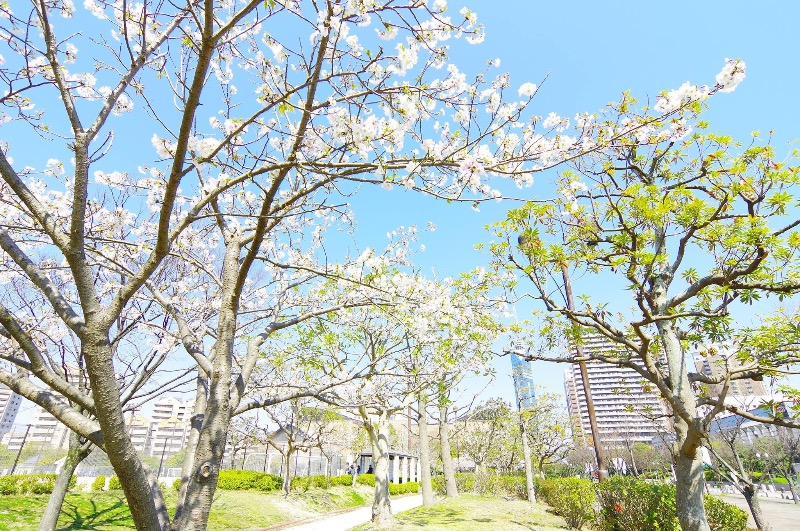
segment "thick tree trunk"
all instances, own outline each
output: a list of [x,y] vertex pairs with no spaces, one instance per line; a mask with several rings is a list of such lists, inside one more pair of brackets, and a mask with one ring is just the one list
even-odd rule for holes
[[229,421],[226,408],[223,413],[219,407],[216,412],[207,415],[198,442],[193,469],[186,486],[186,494],[182,511],[179,518],[175,518],[173,522],[173,529],[183,531],[200,531],[205,530],[211,505],[218,481],[220,468],[224,452]]
[[[680,410],[674,412],[673,423],[676,438],[672,451],[675,462],[676,490],[676,503],[677,515],[683,531],[710,531],[704,507],[704,490],[705,480],[703,471],[701,445],[706,434],[700,432],[696,426],[690,426],[684,416],[694,419],[697,415],[695,398],[688,377],[687,362],[673,322],[661,320],[656,323],[669,370],[669,386],[672,392],[673,407]],[[666,288],[663,288],[663,295],[659,294],[659,298],[665,297]]]
[[374,463],[375,491],[372,509],[372,523],[379,527],[389,526],[393,521],[389,492],[389,425],[385,411],[378,418],[367,424],[367,429],[371,443]]
[[111,464],[121,483],[136,528],[141,531],[152,531],[166,529],[169,524],[169,517],[159,493],[152,490],[146,470],[131,441],[124,418],[120,398],[113,362],[113,353],[106,333],[101,331],[87,332],[82,342],[83,352],[97,415],[97,419],[102,431],[105,450]]
[[179,520],[183,512],[190,477],[194,469],[196,452],[205,412],[207,404],[208,388],[208,379],[199,368],[196,386],[196,395],[194,408],[194,412],[191,419],[190,431],[186,447],[186,452],[181,474],[181,486],[179,492],[174,519]]
[[757,528],[762,531],[772,531],[772,528],[765,518],[761,509],[756,490],[753,485],[746,485],[742,491],[751,513]]
[[[536,503],[536,498],[533,479],[532,460],[530,447],[524,422],[520,423],[521,436],[523,448],[523,455],[525,471],[526,481],[527,498],[530,503]],[[540,460],[540,472],[543,461]]]
[[446,489],[446,495],[449,497],[457,497],[459,494],[455,474],[455,469],[452,458],[450,445],[448,415],[447,417],[448,410],[447,406],[440,406],[439,428],[440,434],[440,444],[442,455],[442,465]]
[[213,367],[208,379],[208,398],[202,425],[199,432],[192,470],[188,477],[183,508],[180,518],[174,518],[173,529],[183,531],[202,531],[206,529],[212,501],[217,485],[233,409],[230,390],[232,360],[238,309],[238,299],[236,295],[237,274],[239,267],[240,246],[234,242],[227,245],[222,272],[222,292],[217,329],[217,338],[212,350]]
[[694,456],[680,454],[675,456],[676,492],[676,505],[678,518],[684,531],[710,531],[704,507],[704,477],[701,454],[698,450]]
[[79,463],[88,456],[92,449],[92,445],[89,444],[81,445],[79,436],[71,431],[69,438],[69,446],[67,455],[62,469],[56,479],[53,491],[50,496],[43,516],[37,531],[54,531],[65,497],[68,491],[70,481]]
[[419,435],[419,454],[421,475],[420,476],[420,482],[424,506],[431,506],[434,502],[434,496],[431,478],[430,453],[430,445],[427,424],[427,416],[426,414],[427,400],[425,396],[421,394],[418,405],[419,409],[418,425]]

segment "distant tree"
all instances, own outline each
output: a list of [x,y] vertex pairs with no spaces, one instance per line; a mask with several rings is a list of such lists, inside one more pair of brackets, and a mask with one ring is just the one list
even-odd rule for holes
[[546,465],[562,461],[574,446],[569,428],[569,417],[564,405],[563,395],[538,391],[537,394],[536,399],[532,405],[524,409],[519,413],[525,426],[525,432],[532,455],[536,461],[536,466],[539,476],[543,478]]

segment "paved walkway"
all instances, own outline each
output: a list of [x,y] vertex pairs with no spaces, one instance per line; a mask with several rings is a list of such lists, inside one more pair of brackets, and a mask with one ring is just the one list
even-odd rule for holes
[[[800,531],[800,506],[787,499],[759,497],[759,503],[766,519],[775,531]],[[742,495],[725,494],[718,497],[725,501],[733,504],[745,510],[749,517],[749,522],[747,526],[756,527],[746,501]]]
[[[366,523],[371,520],[372,512],[371,506],[368,506],[345,512],[327,516],[322,516],[311,521],[296,525],[284,527],[280,527],[281,531],[345,531],[352,528]],[[422,495],[414,495],[391,499],[392,514],[396,514],[422,505]]]

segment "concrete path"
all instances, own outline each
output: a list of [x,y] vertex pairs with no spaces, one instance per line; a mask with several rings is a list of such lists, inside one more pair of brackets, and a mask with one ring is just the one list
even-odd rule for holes
[[[280,531],[345,531],[352,528],[367,523],[372,519],[371,506],[328,516],[322,516],[311,521],[292,526],[280,527]],[[422,495],[414,495],[397,498],[391,500],[392,513],[397,514],[422,505]]]
[[[763,513],[767,521],[775,531],[800,531],[800,505],[794,504],[791,500],[787,500],[776,498],[771,498],[759,497],[759,503]],[[725,494],[718,497],[727,502],[731,503],[744,510],[749,515],[749,521],[748,526],[755,527],[755,525],[746,502],[742,495]]]

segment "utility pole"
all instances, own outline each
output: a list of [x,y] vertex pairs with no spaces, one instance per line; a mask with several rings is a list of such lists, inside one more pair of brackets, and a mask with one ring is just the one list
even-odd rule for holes
[[23,439],[16,457],[9,475],[13,475],[20,458],[23,449],[28,435],[32,425],[29,424],[26,429]]
[[[599,482],[608,477],[608,472],[606,468],[595,413],[593,401],[591,395],[589,378],[586,363],[582,359],[584,355],[583,349],[580,343],[575,344],[576,356],[581,360],[578,362],[580,370],[586,402],[587,411],[589,418],[594,449],[597,463],[598,478]],[[565,263],[561,263],[561,268],[565,291],[565,302],[569,311],[574,311],[574,303],[571,284],[567,266]]]

